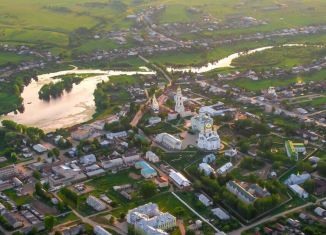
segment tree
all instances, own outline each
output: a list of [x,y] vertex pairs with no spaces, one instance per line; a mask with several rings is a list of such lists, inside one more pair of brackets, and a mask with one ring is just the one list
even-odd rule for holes
[[196,234],[195,231],[191,230],[187,230],[186,233],[186,235],[195,235]]
[[33,177],[38,180],[42,179],[41,178],[41,174],[38,170],[34,170],[36,171],[33,171]]
[[149,181],[142,183],[142,184],[140,188],[140,192],[141,194],[144,198],[148,198],[156,194],[156,187],[155,183],[151,181]]
[[184,215],[185,213],[185,212],[184,208],[180,207],[176,207],[175,210],[175,215],[179,217]]
[[63,234],[59,231],[55,231],[54,235],[61,235]]
[[126,214],[122,212],[121,214],[120,212],[120,219],[123,220],[126,216]]
[[52,231],[53,227],[54,227],[56,218],[54,216],[50,215],[48,217],[47,215],[44,219],[44,224],[45,228],[49,231]]
[[35,227],[33,227],[30,231],[29,233],[28,231],[28,235],[36,235],[38,233],[38,229]]
[[240,151],[244,153],[247,153],[250,147],[248,142],[243,141],[242,140],[239,144]]
[[326,177],[326,161],[319,161],[317,166],[317,170],[320,175]]
[[16,231],[11,234],[13,235],[23,235],[23,233],[19,231]]
[[17,154],[14,152],[13,151],[10,155],[10,161],[14,162],[15,164],[17,162],[18,158],[17,159]]
[[109,221],[109,224],[113,225],[114,223],[115,225],[115,217],[113,216],[112,215]]
[[52,150],[52,151],[55,157],[59,157],[60,153],[59,149],[55,148],[53,149]]
[[312,194],[315,190],[316,186],[314,181],[310,179],[308,180],[303,183],[303,187],[308,193]]
[[302,172],[306,171],[307,172],[312,172],[314,169],[310,163],[308,162],[300,161],[299,163],[298,161],[297,168],[298,170]]
[[44,190],[48,191],[50,187],[49,183],[47,182],[46,181],[43,185]]

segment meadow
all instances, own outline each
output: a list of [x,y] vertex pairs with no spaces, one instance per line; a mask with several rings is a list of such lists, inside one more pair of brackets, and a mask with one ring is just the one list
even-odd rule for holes
[[246,90],[251,91],[258,92],[271,86],[278,87],[285,87],[298,82],[320,81],[325,80],[326,72],[325,68],[324,70],[319,71],[314,73],[296,76],[289,78],[281,78],[267,79],[263,79],[256,81],[252,81],[251,79],[247,78],[242,78],[234,80],[228,83],[230,84]]
[[248,69],[269,69],[278,67],[279,68],[286,68],[290,69],[295,66],[304,65],[312,63],[315,59],[319,59],[326,54],[326,49],[313,46],[308,46],[304,47],[300,46],[294,46],[290,47],[286,46],[278,46],[264,51],[256,52],[252,54],[240,57],[236,59],[232,62],[232,66]]

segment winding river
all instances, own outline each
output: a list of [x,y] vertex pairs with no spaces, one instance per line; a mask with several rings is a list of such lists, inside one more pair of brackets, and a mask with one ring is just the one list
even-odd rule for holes
[[[232,61],[240,56],[252,54],[256,52],[263,51],[265,50],[274,48],[274,46],[265,46],[267,47],[262,47],[250,50],[244,52],[240,52],[232,54],[222,59],[212,63],[207,63],[206,65],[199,67],[195,67],[189,66],[181,68],[178,68],[168,67],[167,70],[169,72],[196,73],[198,74],[205,73],[211,71],[215,69],[228,67],[232,67]],[[285,44],[281,46],[283,46],[287,47],[298,46],[308,46],[304,44]]]
[[[16,114],[13,112],[1,117],[2,120],[9,119],[25,125],[38,127],[47,132],[60,128],[69,127],[90,120],[95,112],[95,103],[93,95],[96,88],[97,84],[103,81],[108,81],[110,76],[123,75],[130,75],[141,74],[148,75],[155,74],[155,72],[149,70],[131,71],[113,71],[91,70],[86,70],[74,69],[72,70],[62,71],[54,73],[44,74],[38,76],[38,80],[33,80],[29,85],[25,87],[21,95],[24,100],[23,103],[25,109],[23,113],[18,113]],[[46,101],[40,100],[38,96],[38,92],[44,84],[46,84],[56,80],[55,77],[69,74],[92,74],[91,76],[84,79],[77,85],[74,85],[72,89],[69,93],[65,92],[60,97]]]
[[[95,104],[93,94],[96,88],[97,84],[103,81],[108,81],[110,76],[123,75],[133,75],[138,74],[149,75],[157,73],[145,67],[140,67],[138,71],[120,71],[108,70],[110,71],[87,69],[74,69],[39,75],[37,81],[33,80],[29,85],[25,87],[21,95],[24,100],[23,103],[25,109],[23,113],[10,113],[1,117],[0,120],[9,119],[25,125],[38,127],[47,132],[60,128],[69,127],[90,120],[95,112]],[[66,92],[60,97],[46,101],[40,100],[38,96],[38,92],[43,85],[56,80],[56,77],[70,74],[91,74],[93,75],[84,79],[77,85],[74,85],[72,90],[68,93]],[[232,54],[225,58],[213,63],[209,63],[201,67],[194,67],[176,68],[170,67],[166,69],[170,72],[180,72],[203,73],[219,68],[227,67],[231,67],[232,61],[241,56],[273,48],[273,46],[267,46],[244,52],[240,52]],[[303,44],[286,44],[282,46],[307,46]]]

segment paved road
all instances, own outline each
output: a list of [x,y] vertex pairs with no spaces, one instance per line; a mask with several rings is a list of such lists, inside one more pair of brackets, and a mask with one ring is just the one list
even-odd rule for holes
[[274,220],[278,218],[291,213],[305,208],[309,206],[314,205],[326,199],[326,197],[319,199],[314,203],[310,202],[305,204],[301,206],[296,207],[292,209],[282,212],[273,216],[264,218],[252,224],[231,232],[227,234],[231,235],[241,235],[241,233],[247,230],[257,226],[263,223]]

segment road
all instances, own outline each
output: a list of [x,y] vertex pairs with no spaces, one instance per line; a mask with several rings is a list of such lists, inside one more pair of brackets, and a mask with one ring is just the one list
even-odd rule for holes
[[[172,85],[172,80],[169,76],[163,69],[152,63],[147,59],[140,55],[139,54],[139,58],[145,62],[146,63],[151,65],[154,69],[162,74],[167,81],[168,82],[166,88],[164,89],[166,89]],[[131,122],[130,123],[131,126],[133,127],[137,126],[137,125],[143,116],[144,114],[144,110],[146,106],[150,104],[151,100],[149,97],[145,104],[141,105],[138,111]]]
[[305,208],[309,206],[314,205],[326,199],[326,197],[319,199],[314,203],[310,202],[305,204],[301,206],[296,207],[292,209],[282,212],[273,216],[264,218],[254,223],[247,226],[241,227],[240,229],[232,231],[233,232],[227,233],[230,235],[241,235],[241,233],[247,230],[257,226],[263,223],[274,220],[278,218],[291,213]]

